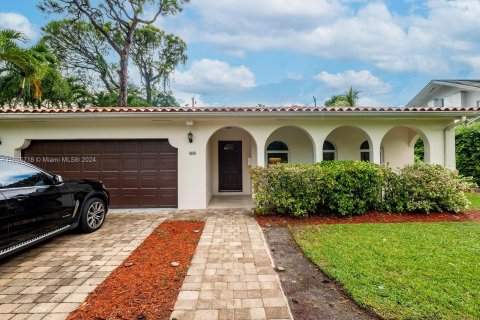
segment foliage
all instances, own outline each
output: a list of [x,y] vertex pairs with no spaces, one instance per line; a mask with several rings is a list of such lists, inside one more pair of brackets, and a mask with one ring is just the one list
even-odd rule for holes
[[25,41],[22,34],[14,32],[10,30],[0,30],[0,61],[4,63],[4,68],[0,69],[0,106],[6,106],[13,107],[19,105],[33,107],[62,107],[75,105],[80,106],[84,106],[86,102],[82,100],[85,96],[79,97],[78,93],[85,89],[73,78],[65,78],[60,72],[58,68],[58,62],[55,55],[43,40],[29,48],[24,48],[17,45],[16,40],[21,42]]
[[478,255],[480,251],[480,223],[468,223],[419,223],[328,225],[292,228],[292,233],[296,241],[309,259],[344,287],[347,292],[363,307],[373,310],[383,319],[480,319],[480,274],[478,270]]
[[252,176],[257,212],[262,213],[267,213],[271,211],[276,211],[280,213],[291,213],[296,216],[304,216],[308,214],[317,212],[326,213],[337,213],[341,215],[356,214],[362,214],[369,210],[377,209],[381,202],[384,175],[390,172],[383,167],[368,162],[354,161],[342,161],[332,162],[326,161],[315,165],[289,164],[282,164],[272,165],[266,168],[259,167],[252,169]]
[[390,181],[389,188],[386,193],[385,201],[388,209],[397,212],[425,212],[438,211],[459,212],[468,208],[469,202],[465,196],[464,191],[473,185],[471,182],[450,169],[440,165],[426,164],[422,162],[416,162],[401,169],[398,176]]
[[159,16],[173,15],[183,10],[183,6],[189,0],[114,0],[92,1],[62,0],[41,0],[38,7],[44,12],[52,14],[63,14],[69,19],[89,23],[103,38],[108,47],[118,56],[119,102],[119,106],[127,106],[128,102],[128,72],[129,60],[133,41],[136,30],[144,26],[152,25],[157,20]]
[[275,211],[284,214],[292,214],[296,216],[304,216],[314,213],[322,213],[344,215],[362,214],[372,210],[384,210],[398,212],[420,212],[441,211],[457,212],[467,209],[468,203],[463,191],[471,186],[468,180],[447,168],[437,165],[431,165],[420,162],[407,166],[397,174],[389,168],[368,162],[354,161],[325,161],[318,164],[280,164],[272,165],[266,168],[257,167],[252,169],[252,179],[255,196],[256,211],[261,214]]
[[117,65],[107,62],[106,58],[109,56],[110,49],[102,34],[95,29],[92,24],[75,20],[65,19],[60,21],[52,21],[42,28],[43,36],[44,41],[53,49],[60,62],[60,67],[65,71],[72,72],[83,78],[91,78],[91,74],[96,74],[99,78],[107,91],[111,93],[119,89],[118,76],[116,72]]
[[475,182],[480,185],[480,123],[476,122],[468,126],[464,126],[457,129],[456,136],[456,160],[457,168],[462,175],[472,177]]
[[18,81],[18,86],[17,95],[20,99],[23,95],[26,85],[30,85],[33,89],[33,93],[36,99],[41,99],[41,79],[44,77],[48,70],[47,61],[46,57],[42,56],[39,49],[44,49],[42,48],[34,47],[30,49],[26,49],[19,46],[18,42],[25,42],[25,39],[21,33],[14,30],[6,29],[2,29],[0,32],[0,61],[3,65],[0,71],[0,76],[5,76],[5,72],[9,76],[16,74]]
[[[186,43],[180,38],[172,34],[167,34],[153,26],[148,25],[136,30],[133,38],[132,49],[132,58],[139,70],[142,83],[148,103],[154,104],[155,93],[160,92],[161,96],[168,96],[167,90],[170,76],[171,76],[179,64],[185,64],[187,60],[186,49]],[[167,102],[163,99],[162,103]]]
[[425,161],[425,157],[424,156],[425,152],[424,143],[422,139],[420,137],[416,142],[414,148],[414,153],[415,161]]
[[355,107],[356,105],[357,99],[358,101],[360,91],[354,90],[351,86],[350,88],[345,94],[341,95],[334,95],[324,103],[325,106],[330,107]]

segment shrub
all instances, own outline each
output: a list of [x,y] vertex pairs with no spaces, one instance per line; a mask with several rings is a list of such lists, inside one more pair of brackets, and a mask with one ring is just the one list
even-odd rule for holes
[[459,127],[456,133],[456,155],[457,167],[460,173],[465,176],[472,177],[474,182],[480,185],[480,123],[475,123],[469,126]]
[[341,215],[363,214],[367,211],[380,209],[382,202],[382,191],[384,187],[384,175],[390,171],[384,167],[369,162],[355,161],[326,161],[317,165],[320,169],[321,184],[320,188],[323,195],[318,207],[318,212],[327,213],[337,213]]
[[388,189],[385,195],[385,200],[386,208],[396,212],[425,212],[438,211],[459,212],[468,208],[469,202],[464,195],[463,191],[472,186],[468,179],[462,177],[458,173],[440,165],[426,164],[422,162],[417,162],[413,164],[405,166],[399,173],[398,177],[392,179]]
[[258,213],[267,213],[273,211],[280,213],[292,213],[297,216],[303,216],[316,211],[321,194],[319,179],[319,171],[314,165],[294,164],[276,164],[266,168],[258,167],[251,170],[252,175],[253,187],[255,194],[256,209]]
[[290,213],[296,216],[304,216],[308,214],[317,212],[326,213],[338,213],[342,215],[355,214],[362,214],[369,210],[377,209],[381,204],[383,184],[386,169],[372,163],[356,161],[342,161],[334,162],[326,161],[315,165],[295,164],[278,164],[263,168],[259,167],[252,169],[252,178],[255,195],[256,209],[258,213],[267,213],[273,211],[280,213]]
[[341,215],[361,214],[373,210],[382,210],[398,212],[418,212],[445,211],[458,212],[467,208],[468,202],[462,191],[471,186],[468,180],[447,168],[439,165],[432,165],[419,162],[407,166],[397,174],[388,168],[367,162],[355,161],[325,161],[317,164],[282,164],[272,165],[266,168],[258,167],[251,170],[257,213],[262,214],[273,212],[298,216],[305,216],[311,213],[331,213]]

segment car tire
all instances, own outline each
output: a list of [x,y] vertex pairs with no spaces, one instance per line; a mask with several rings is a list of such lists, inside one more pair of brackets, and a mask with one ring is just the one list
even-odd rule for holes
[[98,198],[90,198],[83,205],[81,214],[80,218],[80,222],[79,226],[81,231],[89,233],[98,230],[103,224],[105,220],[106,213],[107,211],[106,206],[104,201]]

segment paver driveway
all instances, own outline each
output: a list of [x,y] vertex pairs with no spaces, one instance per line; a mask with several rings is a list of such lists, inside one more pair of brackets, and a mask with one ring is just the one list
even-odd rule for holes
[[105,225],[98,231],[90,234],[72,233],[66,234],[27,250],[7,260],[0,261],[0,319],[5,320],[32,319],[65,319],[69,313],[78,307],[88,294],[110,274],[152,231],[157,226],[168,216],[168,212],[112,212],[108,214]]
[[171,319],[184,320],[214,320],[291,319],[291,315],[278,278],[272,265],[267,246],[261,230],[250,210],[239,209],[221,210],[208,210],[185,213],[178,212],[170,216],[169,219],[179,217],[183,219],[206,220],[206,224],[196,251],[178,297]]

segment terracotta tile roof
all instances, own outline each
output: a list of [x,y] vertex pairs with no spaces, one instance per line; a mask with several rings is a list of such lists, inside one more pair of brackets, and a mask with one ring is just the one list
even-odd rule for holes
[[480,112],[480,108],[476,107],[303,107],[293,106],[291,107],[192,107],[123,107],[93,107],[82,109],[48,109],[44,108],[36,109],[21,108],[11,109],[4,109],[0,108],[0,114],[36,114],[40,113],[44,114],[93,113],[152,113],[156,112],[163,113],[215,113],[220,112],[227,113],[243,113],[247,112],[262,113],[291,112],[313,112],[311,113],[320,112],[336,113],[351,112],[450,112]]

